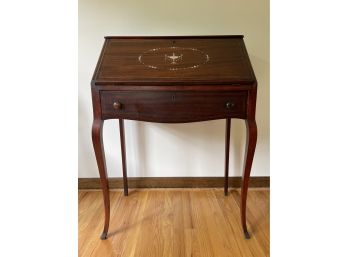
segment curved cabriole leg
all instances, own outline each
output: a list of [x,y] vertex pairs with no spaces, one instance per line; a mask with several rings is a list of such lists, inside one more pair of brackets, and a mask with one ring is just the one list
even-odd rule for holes
[[257,128],[255,120],[246,120],[247,135],[246,136],[246,147],[244,165],[244,169],[242,185],[241,192],[241,220],[245,237],[247,239],[251,238],[250,237],[250,236],[247,229],[246,222],[246,207],[248,187],[250,174],[254,155],[256,145],[257,137]]
[[101,184],[103,193],[105,216],[104,227],[103,232],[100,238],[104,241],[107,237],[108,229],[109,227],[110,213],[110,206],[109,191],[108,178],[105,161],[103,142],[103,120],[94,120],[92,128],[92,137],[95,154],[99,171]]
[[125,136],[124,127],[124,121],[123,119],[119,119],[120,138],[121,147],[122,163],[123,176],[124,190],[124,195],[127,196],[128,196],[128,186],[127,175],[126,156]]
[[230,132],[231,122],[231,118],[227,118],[226,121],[225,141],[225,174],[224,189],[224,193],[226,197],[228,194],[228,188],[229,170],[229,157],[230,139]]

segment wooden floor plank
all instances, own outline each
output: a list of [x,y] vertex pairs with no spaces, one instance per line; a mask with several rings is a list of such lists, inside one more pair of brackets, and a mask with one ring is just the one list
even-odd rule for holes
[[90,242],[96,242],[96,238],[98,238],[97,232],[100,227],[101,222],[104,220],[104,216],[102,198],[102,192],[88,192],[84,197],[79,204],[78,213],[79,211],[79,219],[78,223],[79,225],[78,246],[79,256],[88,256]]
[[[251,191],[248,193],[247,206],[247,224],[248,230],[251,235],[251,239],[244,241],[247,242],[250,249],[253,253],[253,257],[264,256],[269,256],[269,246],[266,245],[270,243],[264,237],[264,233],[263,233],[265,229],[258,223],[265,222],[270,217],[262,216],[262,213],[265,213],[265,210],[261,209],[255,209],[254,213],[251,210],[251,205],[255,203],[249,200],[255,193],[255,191]],[[233,210],[232,209],[230,213],[234,220],[240,222],[240,190],[231,190],[231,202],[235,202]],[[241,234],[242,232],[241,226],[238,226]]]
[[98,191],[80,191],[78,195],[79,213],[79,257],[92,257],[96,256],[111,257],[200,257],[240,256],[247,257],[269,257],[269,190],[261,189],[251,189],[248,196],[247,211],[247,222],[251,236],[250,240],[244,239],[240,222],[239,198],[240,194],[239,190],[231,190],[230,195],[225,197],[222,189],[179,189],[153,189],[131,190],[128,197],[123,197],[123,192],[119,190],[110,192],[110,203],[111,215],[108,240],[100,240],[99,237],[103,227],[104,215],[102,193]]
[[[81,256],[100,256],[99,253],[101,241],[99,238],[103,227],[104,217],[104,210],[102,192],[92,192],[97,194],[99,197],[94,201],[89,204],[93,205],[98,205],[92,209],[92,217],[91,221],[88,226],[88,229],[84,229],[82,237],[85,239],[81,244],[79,250],[79,255]],[[111,204],[110,207],[112,208],[119,201],[117,200],[121,198],[120,194],[110,194],[110,200]],[[80,234],[79,236],[79,245],[80,243]],[[80,254],[80,248],[81,250],[81,255]],[[80,212],[80,207],[79,210]]]
[[[270,236],[269,219],[269,196],[262,194],[265,192],[261,192],[250,191],[248,194],[247,215],[247,219],[249,230],[254,236],[254,237],[259,243],[258,245],[262,248],[264,253],[269,253]],[[233,198],[239,205],[240,199],[240,194],[239,190],[232,190],[231,194]]]
[[[230,252],[236,252],[231,256],[240,256],[253,257],[253,256],[250,250],[246,245],[246,241],[243,235],[238,228],[242,225],[236,220],[233,220],[233,224],[227,219],[224,212],[225,206],[221,205],[221,200],[219,203],[219,199],[223,199],[229,201],[229,197],[226,197],[221,190],[213,190],[208,193],[212,196],[207,198],[210,203],[210,208],[214,212],[205,212],[208,213],[212,213],[216,214],[212,218],[216,223],[216,228],[210,230],[212,231],[214,230],[216,234],[222,236],[227,240],[229,244],[223,244],[228,245],[234,246]],[[237,205],[232,207],[234,209],[239,209]],[[229,249],[226,249],[227,253]]]

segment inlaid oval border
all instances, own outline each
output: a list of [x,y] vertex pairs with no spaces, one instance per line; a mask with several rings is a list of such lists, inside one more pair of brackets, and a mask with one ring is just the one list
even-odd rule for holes
[[196,48],[181,47],[177,47],[171,46],[173,47],[154,48],[144,52],[138,56],[138,61],[145,66],[152,69],[156,69],[160,70],[164,68],[157,67],[159,66],[144,63],[143,59],[143,55],[146,54],[151,53],[151,52],[155,53],[161,50],[167,50],[165,49],[177,51],[179,50],[192,51],[198,52],[204,56],[204,61],[200,63],[197,63],[197,64],[185,67],[178,67],[180,68],[174,67],[166,68],[166,70],[177,71],[175,70],[193,69],[197,68],[202,65],[206,64],[210,59],[209,55],[200,50]]

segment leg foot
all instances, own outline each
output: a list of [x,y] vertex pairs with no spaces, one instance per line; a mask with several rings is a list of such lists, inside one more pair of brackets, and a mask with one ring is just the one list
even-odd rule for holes
[[100,237],[101,240],[106,240],[107,238],[107,232],[103,232],[101,236]]
[[246,229],[244,232],[245,239],[250,239],[250,236],[248,231]]

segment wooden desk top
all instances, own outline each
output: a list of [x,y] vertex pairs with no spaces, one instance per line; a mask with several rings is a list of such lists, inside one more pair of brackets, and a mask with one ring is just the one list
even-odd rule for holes
[[249,84],[253,84],[256,80],[243,40],[243,36],[240,35],[236,36],[207,36],[153,37],[105,37],[105,41],[92,81],[92,85],[187,85],[199,85],[214,84],[218,85]]

